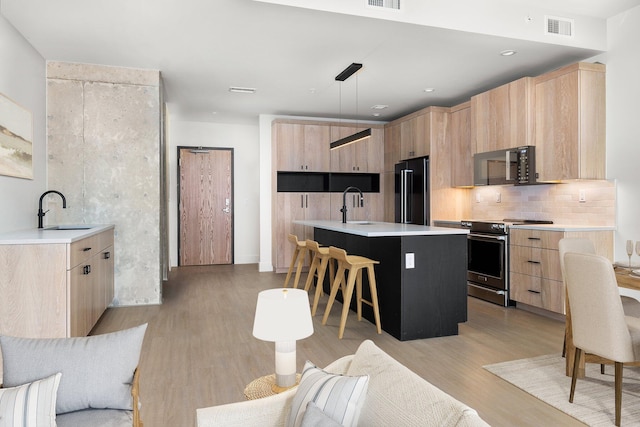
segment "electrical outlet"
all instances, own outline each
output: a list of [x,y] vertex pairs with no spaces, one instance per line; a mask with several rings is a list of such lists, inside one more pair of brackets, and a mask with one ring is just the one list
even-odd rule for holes
[[580,189],[579,192],[579,202],[581,203],[585,203],[586,201],[586,191],[584,189]]
[[496,192],[495,195],[496,203],[501,203],[501,194],[500,192]]
[[481,203],[482,199],[480,194],[477,190],[475,193],[475,202],[477,203]]
[[415,268],[415,254],[413,253],[406,253],[405,256],[405,268],[407,269],[411,269]]

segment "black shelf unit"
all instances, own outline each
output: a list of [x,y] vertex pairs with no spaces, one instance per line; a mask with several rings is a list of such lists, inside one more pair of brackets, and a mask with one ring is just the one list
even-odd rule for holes
[[322,172],[299,172],[277,171],[277,192],[337,192],[342,193],[347,187],[352,186],[356,187],[366,193],[380,193],[380,174],[376,173],[344,173]]

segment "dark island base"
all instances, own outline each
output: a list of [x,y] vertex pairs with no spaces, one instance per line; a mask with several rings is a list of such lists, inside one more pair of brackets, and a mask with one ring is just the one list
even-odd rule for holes
[[[345,249],[348,254],[364,256],[381,262],[375,268],[381,323],[382,329],[401,341],[454,335],[458,335],[458,323],[467,321],[467,284],[466,279],[467,251],[466,234],[441,235],[376,237],[366,237],[316,228],[314,232],[315,240],[324,246],[335,246]],[[415,261],[415,269],[405,269],[406,253],[414,253]],[[374,323],[373,310],[367,305],[363,304],[363,317]],[[369,300],[369,287],[366,272],[363,272],[363,297]],[[330,289],[327,273],[323,289],[328,294]],[[356,310],[355,292],[350,305],[352,310]],[[342,301],[340,292],[337,299]]]

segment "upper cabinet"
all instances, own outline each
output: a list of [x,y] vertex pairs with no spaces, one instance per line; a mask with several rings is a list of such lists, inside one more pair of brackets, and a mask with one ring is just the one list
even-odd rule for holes
[[329,126],[318,124],[307,124],[280,122],[275,121],[272,127],[272,140],[277,142],[275,146],[276,170],[285,171],[326,172],[330,171],[330,154],[329,149],[331,135]]
[[428,114],[421,110],[417,114],[409,116],[407,120],[402,121],[400,125],[400,144],[401,160],[406,159],[427,156],[430,154],[430,127],[431,123],[429,119]]
[[[379,173],[383,171],[384,167],[384,130],[381,128],[372,127],[371,137],[364,140],[360,141],[332,150],[330,155],[331,161],[331,170],[334,172],[343,172],[362,173],[366,172]],[[349,126],[332,125],[330,129],[331,141],[335,141],[342,138],[352,135],[367,128],[366,126],[361,126],[357,127]]]
[[464,187],[473,186],[473,157],[474,151],[472,147],[471,128],[471,113],[470,102],[466,102],[457,106],[451,108],[450,117],[450,132],[452,156],[451,157],[451,185],[454,187]]
[[533,78],[525,77],[482,93],[471,98],[471,115],[472,143],[475,147],[475,153],[486,152],[527,145],[534,145],[534,93]]
[[393,173],[395,169],[395,165],[401,160],[400,143],[401,145],[401,125],[398,123],[385,126],[384,133],[384,171]]
[[537,170],[539,174],[538,181],[554,181],[570,179],[605,179],[605,66],[601,64],[577,63],[535,78],[536,112],[535,116],[536,124],[535,137]]

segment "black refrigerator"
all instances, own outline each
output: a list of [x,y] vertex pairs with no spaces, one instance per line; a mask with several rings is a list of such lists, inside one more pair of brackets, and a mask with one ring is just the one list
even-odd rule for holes
[[429,170],[429,157],[422,157],[403,161],[395,165],[395,222],[424,225],[430,225]]

